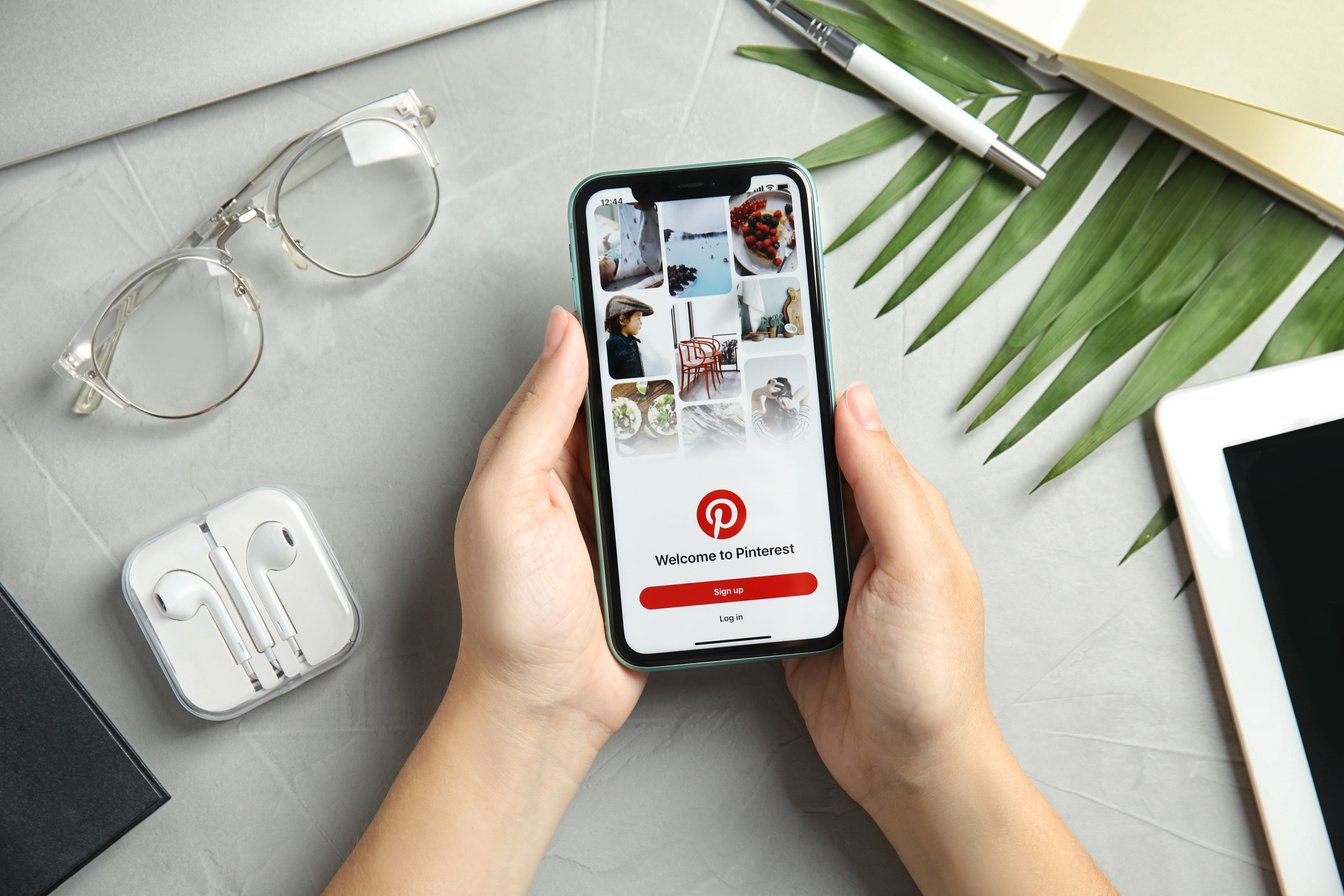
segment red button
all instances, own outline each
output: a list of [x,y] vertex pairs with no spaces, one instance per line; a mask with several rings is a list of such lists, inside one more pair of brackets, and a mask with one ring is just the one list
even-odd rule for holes
[[812,573],[794,573],[654,586],[646,588],[640,594],[640,604],[648,609],[656,609],[692,606],[807,595],[815,592],[818,582]]

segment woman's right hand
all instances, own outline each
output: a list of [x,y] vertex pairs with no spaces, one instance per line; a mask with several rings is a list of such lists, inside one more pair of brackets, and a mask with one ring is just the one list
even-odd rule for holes
[[824,762],[844,789],[863,805],[882,791],[918,777],[948,754],[950,747],[994,729],[983,674],[983,618],[980,585],[970,559],[953,526],[945,501],[932,485],[909,464],[883,428],[868,388],[858,383],[843,394],[835,410],[835,442],[838,461],[852,491],[856,515],[850,520],[852,545],[861,547],[854,573],[841,651],[785,662],[787,680]]
[[882,427],[871,393],[861,384],[849,388],[835,407],[836,457],[851,488],[858,519],[852,519],[854,543],[862,547],[856,564],[840,652],[785,661],[786,679],[822,759],[839,784],[879,823],[924,894],[1115,894],[1108,882],[1014,759],[997,728],[989,704],[984,678],[982,598],[977,576],[940,493],[909,464]]

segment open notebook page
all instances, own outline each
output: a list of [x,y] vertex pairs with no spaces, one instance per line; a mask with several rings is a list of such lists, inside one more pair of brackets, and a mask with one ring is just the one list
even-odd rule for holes
[[[1062,55],[1074,60],[1100,64],[1210,94],[1344,133],[1344,93],[1337,88],[1344,75],[1344,57],[1338,46],[1344,34],[1344,1],[1331,0],[1089,0],[1060,47]],[[976,0],[969,5],[984,9],[992,3]],[[1003,6],[1033,5],[998,1]]]
[[1175,120],[1193,142],[1202,138],[1212,145],[1205,148],[1224,161],[1255,176],[1263,168],[1286,183],[1278,184],[1256,177],[1276,192],[1298,191],[1298,195],[1288,197],[1301,204],[1319,206],[1322,201],[1330,207],[1332,223],[1344,222],[1344,167],[1337,163],[1344,155],[1344,135],[1186,87],[1097,64],[1087,64],[1088,70]]

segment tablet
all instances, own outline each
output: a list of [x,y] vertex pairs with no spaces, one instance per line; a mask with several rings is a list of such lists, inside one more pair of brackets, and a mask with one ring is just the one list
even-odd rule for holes
[[1344,351],[1171,393],[1157,405],[1157,428],[1213,640],[1279,881],[1285,894],[1341,894],[1339,870],[1344,843],[1344,559]]

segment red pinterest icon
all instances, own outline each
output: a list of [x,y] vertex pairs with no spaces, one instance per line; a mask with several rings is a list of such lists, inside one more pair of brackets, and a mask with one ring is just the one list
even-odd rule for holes
[[697,522],[706,535],[715,539],[728,539],[739,533],[745,524],[746,516],[746,508],[742,498],[730,490],[719,489],[710,492],[701,499],[696,512]]

